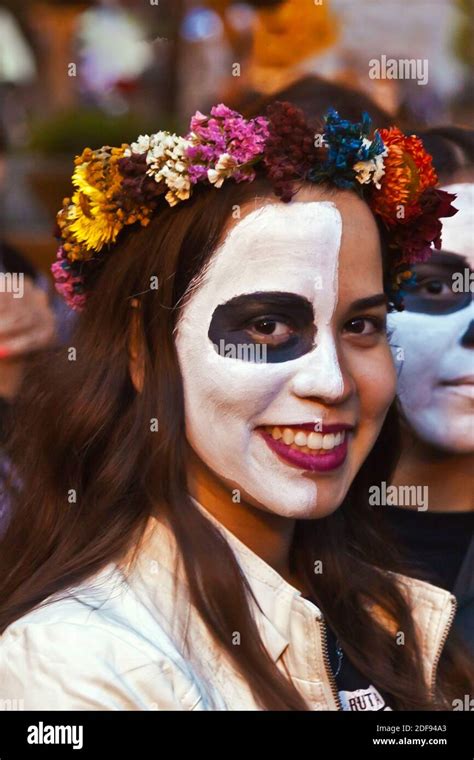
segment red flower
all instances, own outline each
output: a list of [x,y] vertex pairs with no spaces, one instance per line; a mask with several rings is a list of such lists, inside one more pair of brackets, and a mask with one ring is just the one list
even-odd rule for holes
[[374,190],[371,200],[371,206],[374,212],[382,217],[389,226],[407,223],[421,212],[419,201],[425,190],[436,185],[437,181],[437,176],[432,164],[432,157],[426,151],[420,138],[414,135],[406,136],[395,126],[388,129],[380,129],[380,135],[385,145],[388,149],[388,154],[384,159],[384,166],[385,172],[381,182],[381,190]]
[[456,196],[445,191],[433,188],[427,188],[419,199],[420,214],[408,224],[400,225],[395,229],[391,228],[391,243],[400,250],[400,257],[397,264],[412,264],[424,261],[431,255],[432,245],[438,250],[441,246],[441,237],[442,225],[439,218],[453,216],[458,210],[451,205]]
[[267,114],[269,134],[265,147],[263,161],[268,171],[268,175],[273,185],[275,194],[285,202],[290,201],[295,192],[294,181],[303,180],[308,170],[324,157],[325,149],[315,147],[315,134],[306,121],[303,111],[290,103],[278,101],[267,107]]

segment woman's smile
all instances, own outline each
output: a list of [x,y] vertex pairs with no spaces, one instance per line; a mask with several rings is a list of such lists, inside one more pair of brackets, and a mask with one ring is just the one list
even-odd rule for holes
[[290,464],[305,470],[322,472],[334,470],[343,464],[347,456],[349,437],[349,432],[354,429],[352,425],[342,424],[322,425],[320,430],[315,430],[316,425],[312,423],[273,426],[269,425],[262,426],[257,429],[271,450]]

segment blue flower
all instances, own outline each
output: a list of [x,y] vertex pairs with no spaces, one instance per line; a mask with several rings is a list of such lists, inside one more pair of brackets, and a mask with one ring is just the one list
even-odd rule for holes
[[407,270],[405,269],[403,273],[394,274],[389,291],[389,298],[398,311],[402,311],[404,308],[404,300],[407,294],[416,287],[418,283],[416,273],[412,270]]
[[385,147],[380,136],[377,132],[373,140],[369,139],[372,121],[368,113],[363,112],[361,122],[352,122],[346,119],[342,119],[334,109],[330,109],[326,115],[323,137],[328,149],[327,157],[322,166],[312,169],[308,174],[308,180],[318,182],[328,179],[339,188],[348,189],[356,187],[356,173],[352,167],[358,162],[370,160],[383,153]]

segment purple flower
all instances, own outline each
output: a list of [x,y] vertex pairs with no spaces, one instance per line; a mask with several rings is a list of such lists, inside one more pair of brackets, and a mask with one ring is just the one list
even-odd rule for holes
[[190,126],[190,132],[186,138],[193,143],[187,150],[186,154],[189,161],[188,171],[191,182],[195,184],[200,181],[207,179],[209,169],[214,170],[222,155],[227,154],[233,158],[237,166],[231,175],[235,181],[252,180],[255,175],[252,164],[262,156],[265,144],[268,137],[268,121],[263,117],[247,120],[242,115],[222,104],[218,104],[211,109],[210,115],[206,117],[198,111],[191,119]]

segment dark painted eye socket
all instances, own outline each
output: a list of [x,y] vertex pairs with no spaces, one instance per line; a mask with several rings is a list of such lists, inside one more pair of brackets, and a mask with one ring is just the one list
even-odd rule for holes
[[454,254],[444,253],[435,253],[429,261],[415,266],[416,283],[407,288],[404,302],[406,311],[434,315],[442,315],[452,313],[468,306],[473,298],[469,287],[470,271],[466,261],[461,257]]
[[[214,311],[208,333],[216,351],[221,355],[248,361],[264,361],[270,363],[283,362],[298,358],[313,349],[316,330],[312,305],[308,300],[294,293],[278,292],[256,292],[235,297],[224,304],[219,305]],[[263,349],[263,357],[261,352],[252,349]]]
[[267,345],[271,345],[275,346],[283,344],[288,341],[290,337],[294,334],[294,328],[285,322],[281,318],[269,316],[257,319],[247,327],[247,333],[252,340],[261,342]]

